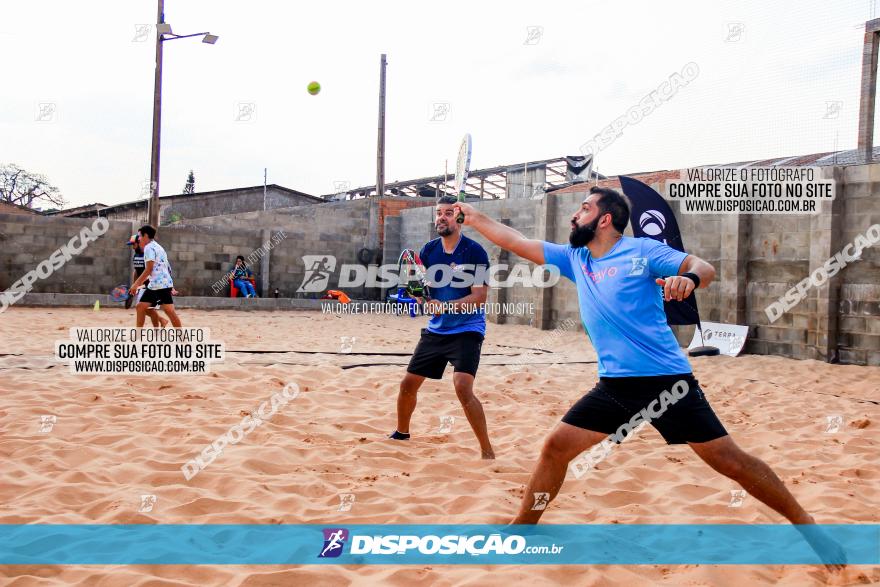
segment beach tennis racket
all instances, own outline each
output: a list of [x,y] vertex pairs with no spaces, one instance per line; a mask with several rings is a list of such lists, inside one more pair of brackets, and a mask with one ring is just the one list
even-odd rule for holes
[[401,254],[398,261],[399,275],[406,275],[407,282],[405,288],[406,293],[411,297],[415,297],[422,298],[427,301],[430,301],[430,293],[428,285],[427,274],[419,256],[413,249],[404,249]]
[[[472,150],[472,139],[470,134],[466,133],[461,143],[456,166],[455,185],[458,201],[463,202],[466,200],[465,189],[470,167]],[[456,219],[459,224],[463,223],[465,218],[463,213],[460,212]]]
[[[429,288],[426,270],[417,252],[411,249],[404,249],[402,252],[398,262],[399,267],[407,277],[407,284],[404,289],[410,297],[423,299],[422,307],[424,312],[424,302],[432,301]],[[409,279],[414,273],[415,279]]]
[[111,290],[110,295],[111,300],[115,302],[122,302],[126,301],[129,297],[129,293],[127,285],[119,285]]

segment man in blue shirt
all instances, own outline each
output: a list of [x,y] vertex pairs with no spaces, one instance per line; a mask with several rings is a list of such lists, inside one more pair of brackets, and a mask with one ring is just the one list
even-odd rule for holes
[[[609,438],[618,443],[643,421],[652,424],[670,445],[686,443],[712,468],[737,482],[752,495],[799,526],[815,523],[766,463],[740,449],[730,437],[708,403],[665,317],[662,300],[682,300],[698,287],[707,287],[716,275],[711,264],[652,239],[627,237],[622,234],[629,220],[629,204],[623,195],[613,189],[594,187],[571,219],[570,245],[561,245],[527,238],[515,230],[492,219],[465,203],[455,205],[453,213],[464,212],[466,225],[471,226],[495,244],[537,264],[554,266],[577,285],[581,319],[598,355],[599,383],[573,406],[547,438],[513,524],[536,524],[546,508],[534,509],[537,497],[554,499],[560,489],[570,462],[583,452]],[[800,530],[816,550],[837,552],[838,548],[816,528]]]
[[486,301],[488,289],[480,275],[485,277],[488,266],[488,255],[479,243],[463,235],[453,213],[456,197],[444,196],[439,199],[435,209],[435,227],[440,237],[424,244],[419,256],[427,271],[429,282],[436,284],[429,287],[430,300],[424,304],[424,312],[431,317],[419,340],[401,384],[397,404],[398,429],[389,437],[396,440],[410,439],[409,424],[417,402],[417,393],[425,378],[440,379],[448,363],[454,366],[453,384],[468,420],[481,445],[482,459],[494,459],[494,453],[488,437],[486,421],[482,406],[472,391],[479,362],[482,342],[485,335],[485,314],[481,305]]

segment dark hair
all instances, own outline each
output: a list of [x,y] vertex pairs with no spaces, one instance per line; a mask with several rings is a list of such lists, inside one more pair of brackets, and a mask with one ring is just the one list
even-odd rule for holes
[[616,190],[609,188],[595,186],[590,189],[590,194],[600,194],[600,198],[596,201],[599,209],[599,215],[611,214],[612,224],[618,232],[623,233],[626,228],[629,221],[630,211],[629,203],[626,197]]
[[437,201],[437,205],[441,204],[452,205],[458,203],[458,199],[454,196],[448,195],[443,195]]
[[240,259],[244,262],[245,260],[243,256],[242,255],[238,255],[236,258],[236,262],[239,258]]
[[149,237],[151,240],[155,238],[156,229],[150,225],[143,225],[139,230],[140,233]]

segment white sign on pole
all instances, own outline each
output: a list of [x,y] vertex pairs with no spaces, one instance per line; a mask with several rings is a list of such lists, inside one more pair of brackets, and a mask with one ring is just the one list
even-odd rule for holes
[[702,326],[703,336],[701,340],[699,329],[695,329],[693,338],[688,348],[688,350],[701,345],[717,347],[721,354],[735,357],[742,351],[748,334],[748,326],[709,322],[703,321]]

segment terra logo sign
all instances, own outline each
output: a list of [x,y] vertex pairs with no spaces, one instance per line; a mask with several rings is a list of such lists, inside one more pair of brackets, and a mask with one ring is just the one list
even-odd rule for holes
[[349,531],[344,528],[324,528],[323,533],[324,537],[322,549],[317,558],[332,558],[339,557],[343,551],[343,547],[349,536]]

